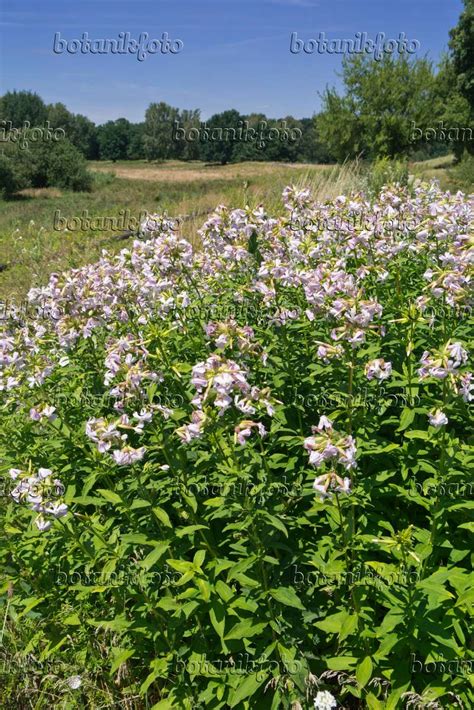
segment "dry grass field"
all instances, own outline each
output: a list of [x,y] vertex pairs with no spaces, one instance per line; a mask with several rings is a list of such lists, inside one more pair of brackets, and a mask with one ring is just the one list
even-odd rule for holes
[[[169,161],[151,164],[144,161],[120,161],[118,162],[90,162],[89,166],[95,175],[94,188],[90,193],[63,192],[55,188],[25,190],[14,199],[0,202],[0,300],[24,298],[30,287],[43,285],[51,272],[76,267],[95,260],[104,249],[114,252],[128,243],[117,239],[120,232],[109,229],[62,228],[58,215],[68,221],[86,215],[89,219],[102,218],[117,219],[127,209],[130,216],[138,219],[143,212],[164,212],[173,217],[188,216],[182,225],[182,235],[194,242],[207,213],[222,203],[233,207],[256,206],[261,203],[276,213],[281,209],[281,192],[287,184],[309,185],[316,199],[324,201],[341,194],[362,190],[367,184],[367,168],[357,163],[342,166],[249,162],[222,166],[193,162]],[[447,157],[410,165],[410,171],[414,177],[424,179],[439,179],[443,188],[458,189],[450,178],[449,166],[453,159]]]

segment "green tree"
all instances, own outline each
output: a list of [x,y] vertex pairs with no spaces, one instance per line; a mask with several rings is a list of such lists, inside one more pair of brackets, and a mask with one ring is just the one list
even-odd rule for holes
[[104,160],[112,160],[114,163],[118,160],[123,160],[127,158],[127,153],[131,137],[131,124],[126,118],[120,118],[115,121],[110,121],[98,127],[98,139],[100,158]]
[[52,104],[47,107],[47,118],[51,125],[52,129],[61,128],[63,129],[68,140],[88,159],[96,159],[98,155],[97,130],[95,124],[84,116],[79,114],[74,114],[69,111],[64,104],[60,103]]
[[144,141],[144,123],[130,124],[130,139],[127,151],[127,158],[131,160],[140,160],[145,158]]
[[201,148],[201,155],[203,159],[212,162],[219,162],[224,165],[235,160],[238,153],[238,141],[239,131],[243,129],[243,118],[237,110],[232,109],[221,113],[213,115],[206,123],[205,132]]
[[200,109],[185,110],[180,111],[173,128],[173,144],[172,157],[178,159],[187,161],[190,160],[198,160],[200,156],[200,145],[201,123]]
[[25,161],[21,161],[17,159],[18,149],[10,143],[0,154],[0,197],[9,197],[15,193],[30,186],[31,182],[29,174],[29,167]]
[[437,112],[439,117],[437,134],[443,130],[443,142],[447,149],[453,152],[457,160],[461,159],[465,149],[473,153],[473,140],[467,140],[470,131],[474,136],[474,116],[468,100],[458,89],[455,65],[449,57],[443,57],[436,79],[437,92],[439,99],[439,105]]
[[323,97],[323,111],[318,120],[322,138],[336,159],[353,158],[360,154],[368,158],[404,156],[413,150],[412,130],[413,123],[422,130],[431,125],[433,120],[433,110],[436,103],[435,78],[430,61],[423,59],[409,59],[403,55],[396,57],[387,54],[378,62],[362,54],[344,59],[342,75],[346,94],[341,98],[334,89],[327,89]]
[[89,191],[92,187],[92,175],[87,170],[86,162],[81,152],[73,144],[66,140],[54,144],[47,157],[46,166],[47,184],[75,191]]
[[173,138],[173,131],[179,115],[178,109],[172,107],[164,102],[150,104],[145,113],[145,120],[143,140],[145,156],[147,160],[164,160],[172,156],[174,143]]
[[70,139],[70,137],[73,121],[73,114],[68,110],[64,104],[59,102],[60,103],[51,104],[47,106],[47,119],[50,123],[52,129],[61,128],[65,131],[67,139]]
[[0,99],[0,121],[11,122],[13,127],[18,128],[22,127],[26,121],[30,122],[31,127],[43,126],[47,118],[47,109],[45,104],[38,94],[28,91],[15,91],[5,93]]
[[450,42],[449,44],[454,65],[454,70],[457,77],[457,86],[460,92],[469,102],[471,108],[474,112],[474,0],[464,0],[465,8],[461,15],[457,26],[450,31]]
[[297,159],[304,162],[319,163],[327,163],[331,162],[331,156],[325,144],[321,139],[318,123],[318,117],[316,115],[311,118],[304,118],[300,120],[300,124],[303,135],[298,145],[298,154]]
[[86,159],[91,160],[99,159],[99,154],[98,133],[96,125],[86,117],[80,114],[73,114],[72,121],[70,128],[70,134],[69,139],[74,146],[79,149]]

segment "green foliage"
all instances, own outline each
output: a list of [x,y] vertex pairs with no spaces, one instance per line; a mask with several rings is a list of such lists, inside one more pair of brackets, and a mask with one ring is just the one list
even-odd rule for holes
[[331,154],[340,161],[361,156],[371,159],[379,157],[395,157],[407,154],[412,148],[411,128],[413,120],[422,129],[432,124],[436,102],[435,81],[430,63],[426,60],[409,60],[404,54],[395,58],[386,54],[380,62],[361,55],[356,55],[343,61],[343,80],[346,94],[341,97],[333,89],[327,89],[323,97],[323,112],[318,118],[322,139],[326,143]]
[[474,64],[473,60],[474,52],[474,0],[464,0],[465,9],[461,15],[457,26],[451,31],[450,48],[454,63],[454,67],[458,82],[458,88],[461,93],[469,102],[472,111],[474,111]]
[[33,142],[29,137],[30,131],[25,131],[21,141],[5,144],[4,153],[2,157],[2,186],[5,195],[10,195],[19,190],[29,187],[39,188],[53,186],[74,191],[86,191],[91,189],[92,183],[92,176],[87,169],[87,164],[81,152],[66,139],[54,141]]
[[3,151],[0,155],[0,197],[9,197],[15,193],[29,186],[30,183],[24,166],[14,159],[12,151]]
[[233,161],[235,158],[238,144],[234,136],[238,134],[238,130],[242,128],[242,117],[237,110],[231,109],[215,115],[211,117],[207,123],[209,138],[202,143],[201,152],[202,159],[211,162],[219,162],[223,165]]
[[172,136],[175,123],[178,119],[179,111],[163,102],[150,104],[145,113],[145,119],[143,141],[145,156],[148,160],[163,160],[169,157],[173,151],[173,145]]
[[[448,708],[472,706],[472,519],[473,443],[469,427],[473,408],[457,389],[467,373],[464,351],[473,341],[468,246],[462,238],[473,215],[466,200],[427,186],[413,195],[401,186],[385,189],[370,202],[363,196],[314,205],[305,191],[287,189],[284,216],[269,220],[261,211],[219,209],[202,229],[203,249],[191,263],[189,246],[163,226],[156,238],[74,273],[58,275],[31,299],[44,309],[36,328],[12,317],[2,342],[0,460],[4,497],[0,511],[0,594],[1,618],[0,699],[3,707],[28,702],[37,708],[113,706],[202,709],[312,708],[317,690],[328,689],[342,707],[401,710],[409,700]],[[39,511],[13,502],[8,469],[36,470],[49,466],[62,483],[69,512],[41,534],[33,522]],[[220,386],[226,388],[235,363],[244,369],[255,397],[263,391],[270,408],[254,400],[256,411],[218,404],[219,389],[206,382],[197,406],[192,369],[212,355],[226,358]],[[338,450],[351,435],[357,444],[355,470],[328,459],[316,474],[303,444],[322,415],[332,419]],[[117,465],[109,449],[99,450],[86,425],[118,421],[123,411],[113,405],[123,394],[129,421],[120,418],[117,430],[135,450],[144,445],[146,456],[128,465]],[[314,488],[315,474],[331,475],[336,471],[353,479],[350,496],[333,487],[324,501]],[[206,415],[205,429],[187,442],[183,433],[198,405]],[[391,361],[391,375],[383,381],[368,377],[368,363]],[[253,429],[244,446],[237,435],[250,416],[265,425],[267,437]],[[428,421],[432,409],[443,409],[450,422],[437,428]],[[350,335],[362,326],[366,337],[355,345],[338,332],[342,322]],[[321,343],[342,346],[333,359],[319,354]],[[419,371],[427,350],[436,373],[428,377]],[[367,323],[366,303],[384,306],[377,317]],[[143,409],[155,415],[140,428],[135,413]],[[56,418],[34,414],[46,404],[56,408]],[[111,428],[102,442],[121,447]],[[66,681],[80,675],[82,686],[73,692]],[[221,339],[202,326],[219,323]],[[354,213],[373,223],[354,223]],[[446,356],[456,342],[458,355]],[[28,664],[22,676],[20,658]]]
[[402,160],[394,161],[385,157],[377,160],[368,167],[367,186],[370,194],[375,195],[379,194],[383,186],[389,184],[397,184],[403,186],[408,185],[409,173],[408,162]]
[[474,156],[470,155],[465,155],[463,159],[450,171],[452,175],[461,188],[468,192],[472,191],[472,188],[474,184]]
[[72,144],[65,140],[59,141],[48,151],[46,176],[47,184],[74,191],[90,191],[93,181],[91,173],[87,170],[87,164],[81,152]]
[[98,127],[98,141],[101,159],[110,160],[114,162],[118,160],[122,160],[128,157],[128,150],[131,137],[131,124],[126,118],[120,118],[115,121],[110,121]]
[[14,91],[5,93],[0,99],[0,121],[11,122],[13,127],[19,128],[23,126],[25,122],[29,121],[32,126],[42,126],[47,118],[47,108],[40,96],[38,94],[28,91]]

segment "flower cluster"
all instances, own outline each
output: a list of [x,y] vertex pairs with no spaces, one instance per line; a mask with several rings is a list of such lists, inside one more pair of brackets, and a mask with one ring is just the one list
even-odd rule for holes
[[262,438],[266,436],[266,429],[261,423],[250,420],[244,420],[235,427],[235,442],[241,445],[245,445],[247,440],[251,435],[252,429],[256,429]]
[[304,440],[304,448],[310,452],[309,460],[311,464],[317,468],[328,462],[341,464],[347,471],[356,468],[356,455],[357,451],[355,441],[352,436],[340,434],[334,430],[332,423],[327,417],[322,416],[319,421],[318,425],[312,427],[313,436],[309,437]]
[[63,517],[67,514],[68,508],[61,498],[64,493],[64,487],[60,480],[53,478],[53,473],[50,469],[39,468],[37,473],[28,472],[18,469],[9,469],[10,477],[18,483],[11,493],[11,497],[18,503],[25,501],[30,504],[31,509],[38,514],[35,520],[36,525],[41,532],[49,529],[52,523],[51,519]]
[[[172,410],[157,403],[161,388],[180,393],[187,419],[178,410],[175,432],[184,444],[200,438],[208,425],[219,420],[242,444],[263,427],[262,416],[274,416],[277,403],[265,375],[278,360],[283,345],[289,359],[293,333],[304,338],[308,362],[339,368],[348,357],[355,363],[363,358],[367,380],[383,381],[391,377],[392,363],[376,353],[389,354],[397,320],[390,320],[394,304],[402,310],[405,300],[398,280],[403,259],[426,278],[413,280],[412,306],[420,312],[435,312],[441,302],[449,319],[472,303],[473,248],[469,239],[473,204],[461,193],[449,194],[432,185],[384,187],[372,203],[361,194],[338,198],[322,204],[312,200],[310,190],[287,187],[283,194],[285,215],[271,219],[262,207],[235,209],[219,206],[200,230],[201,245],[196,249],[179,235],[176,222],[164,215],[149,215],[140,228],[141,238],[115,256],[104,251],[96,263],[51,276],[47,286],[31,289],[28,298],[34,316],[26,322],[13,314],[0,334],[0,393],[3,401],[14,409],[26,393],[25,417],[37,422],[53,421],[58,408],[48,389],[52,380],[59,380],[80,362],[82,352],[92,353],[108,395],[113,399],[113,411],[88,412],[82,425],[100,453],[108,453],[119,466],[143,460],[149,443],[147,426],[158,411],[173,428]],[[427,349],[421,356],[419,377],[445,382],[468,403],[474,399],[473,374],[466,371],[467,351],[455,337],[439,349]],[[312,466],[339,465],[349,471],[355,467],[356,448],[353,436],[336,432],[322,420],[305,443]],[[193,344],[200,340],[188,314],[197,305],[206,309],[209,305],[252,306],[261,328],[230,315],[212,316],[212,308],[198,321],[209,339],[192,353],[171,352],[180,334],[192,333]],[[428,417],[433,426],[443,426],[446,413],[433,410]],[[435,314],[432,331],[439,325]]]
[[328,691],[318,691],[318,692],[314,700],[314,708],[317,710],[330,710],[337,707],[337,702],[333,695]]
[[57,418],[56,409],[54,406],[44,404],[38,407],[31,408],[29,413],[32,420],[40,422],[45,419],[51,422]]
[[474,396],[472,392],[474,385],[472,382],[473,376],[472,372],[461,372],[460,368],[468,362],[468,351],[463,347],[461,343],[448,341],[442,348],[433,352],[424,351],[420,361],[421,367],[417,370],[421,381],[431,377],[437,380],[446,381],[450,383],[454,392],[462,396],[465,402],[471,402]]
[[199,394],[192,400],[195,407],[200,407],[205,403],[209,403],[212,399],[212,404],[219,409],[219,416],[235,402],[235,396],[240,393],[245,395],[249,393],[251,388],[246,378],[248,373],[233,360],[229,360],[217,355],[212,355],[204,362],[197,363],[193,368],[191,381]]
[[230,319],[224,322],[210,322],[204,326],[205,334],[212,340],[217,350],[222,351],[235,349],[242,354],[251,354],[260,356],[264,365],[267,361],[268,355],[255,340],[255,334],[253,328],[247,325],[240,327],[234,319]]
[[85,427],[86,435],[96,444],[97,450],[101,453],[107,453],[114,444],[121,447],[110,452],[118,465],[129,465],[142,459],[145,453],[145,447],[135,449],[128,444],[124,445],[128,438],[127,430],[139,435],[143,434],[146,424],[152,423],[154,411],[158,411],[167,419],[172,411],[160,405],[152,405],[148,410],[144,408],[139,412],[134,412],[132,416],[123,413],[116,421],[108,422],[104,417],[88,419]]
[[376,379],[380,381],[387,379],[391,376],[392,370],[392,365],[390,362],[386,362],[383,358],[379,359],[376,359],[367,363],[365,369],[366,376],[368,380]]

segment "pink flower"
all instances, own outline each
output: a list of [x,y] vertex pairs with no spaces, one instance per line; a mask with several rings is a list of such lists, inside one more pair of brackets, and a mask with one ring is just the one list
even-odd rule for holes
[[202,434],[202,430],[207,418],[205,414],[200,410],[193,412],[191,417],[192,421],[191,424],[185,425],[177,429],[176,433],[184,443],[190,443],[195,438],[199,438]]

